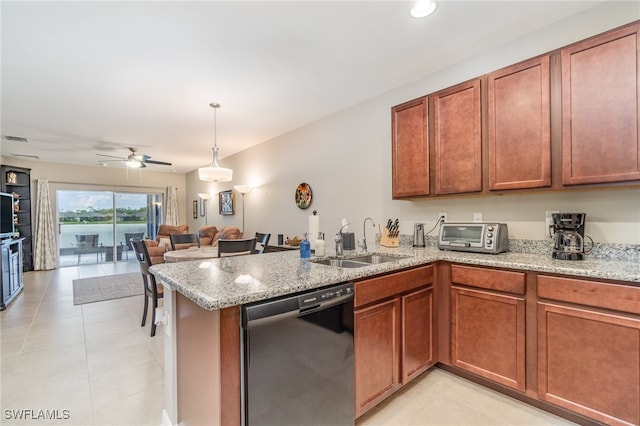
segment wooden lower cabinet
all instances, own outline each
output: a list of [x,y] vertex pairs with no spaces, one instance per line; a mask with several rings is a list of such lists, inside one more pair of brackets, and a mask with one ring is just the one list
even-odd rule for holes
[[526,386],[525,331],[525,302],[523,297],[512,296],[471,289],[466,289],[453,287],[451,291],[452,316],[451,339],[452,364],[483,377],[524,392]]
[[354,319],[355,389],[355,417],[359,417],[385,399],[405,384],[419,375],[435,363],[433,311],[434,311],[434,295],[433,291],[434,269],[431,265],[400,272],[356,283]]
[[[640,425],[640,315],[640,288],[592,281],[540,276],[538,282],[538,296],[546,298],[538,303],[538,395],[540,399],[608,424],[621,425]],[[624,306],[627,312],[617,312],[606,309],[613,305]]]
[[400,387],[399,363],[400,349],[400,333],[401,329],[400,316],[400,299],[392,299],[355,312],[354,341],[355,371],[355,393],[356,403],[355,414],[356,418],[381,401]]
[[433,288],[429,287],[406,295],[401,298],[402,314],[402,343],[401,347],[402,359],[402,384],[406,384],[415,377],[419,375],[435,363],[434,359],[433,312]]

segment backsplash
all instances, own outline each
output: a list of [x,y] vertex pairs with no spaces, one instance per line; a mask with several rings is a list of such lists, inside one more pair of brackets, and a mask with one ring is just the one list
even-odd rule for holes
[[[595,242],[592,251],[586,256],[589,258],[609,260],[640,261],[640,245],[631,244],[599,243]],[[543,255],[547,254],[551,256],[552,247],[553,243],[552,240],[537,240],[509,239],[509,251],[516,253],[538,254]],[[410,246],[413,244],[413,236],[409,234],[401,234],[399,237],[400,244]],[[432,246],[437,246],[438,236],[425,236],[425,244]]]

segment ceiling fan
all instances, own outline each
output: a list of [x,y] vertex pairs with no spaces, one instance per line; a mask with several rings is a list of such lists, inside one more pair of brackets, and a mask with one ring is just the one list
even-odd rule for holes
[[150,159],[151,157],[145,154],[137,154],[137,149],[133,147],[127,147],[132,152],[126,157],[119,157],[103,154],[95,154],[103,157],[115,158],[115,160],[100,160],[99,163],[103,163],[120,161],[124,161],[128,167],[133,168],[142,168],[146,167],[146,164],[151,164],[166,165],[170,166],[172,163],[160,161],[152,160]]

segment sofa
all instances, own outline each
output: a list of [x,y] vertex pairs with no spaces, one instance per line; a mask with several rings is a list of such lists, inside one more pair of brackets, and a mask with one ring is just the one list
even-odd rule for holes
[[200,241],[200,246],[210,246],[217,247],[217,243],[219,239],[241,239],[243,235],[239,228],[235,227],[224,227],[218,230],[216,226],[208,226],[204,225],[199,228],[198,232],[198,236]]
[[[164,253],[171,250],[171,244],[169,235],[176,234],[186,234],[189,232],[188,225],[180,225],[176,226],[166,225],[160,225],[156,240],[144,240],[149,253],[151,264],[164,263]],[[224,227],[220,229],[214,226],[210,226],[202,225],[197,232],[200,242],[200,247],[207,246],[212,246],[217,247],[217,243],[219,239],[241,239],[243,234],[238,227]],[[193,246],[190,244],[177,244],[176,250],[184,249]]]

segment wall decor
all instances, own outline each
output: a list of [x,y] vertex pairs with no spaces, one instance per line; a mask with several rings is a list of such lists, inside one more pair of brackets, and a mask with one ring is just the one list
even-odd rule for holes
[[297,187],[295,193],[295,201],[298,208],[302,209],[306,209],[311,205],[312,199],[312,190],[309,184],[305,183],[300,183]]
[[206,199],[200,199],[200,216],[203,217],[206,215]]
[[232,189],[227,191],[221,191],[219,194],[219,213],[222,215],[234,215],[234,197]]
[[195,200],[193,202],[193,218],[196,219],[198,218],[198,202],[199,201]]

